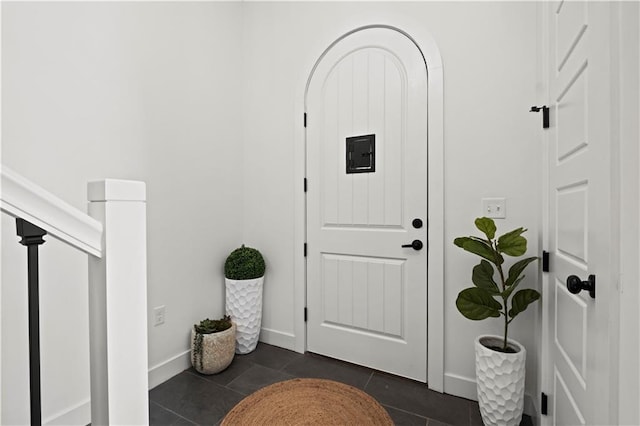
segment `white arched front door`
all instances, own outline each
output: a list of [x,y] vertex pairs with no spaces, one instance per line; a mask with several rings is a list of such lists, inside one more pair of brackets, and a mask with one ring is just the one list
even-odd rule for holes
[[403,34],[391,28],[367,28],[346,36],[332,46],[316,66],[307,93],[306,159],[308,184],[307,201],[307,350],[425,382],[427,377],[427,216],[428,180],[427,71],[423,55],[413,41]]

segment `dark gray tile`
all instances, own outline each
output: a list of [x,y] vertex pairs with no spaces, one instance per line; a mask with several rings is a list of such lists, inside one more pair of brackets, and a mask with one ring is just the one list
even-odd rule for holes
[[304,357],[296,358],[282,370],[285,372],[301,378],[319,378],[332,380],[340,382],[363,389],[371,377],[372,371],[368,368],[359,366],[318,355],[307,353]]
[[237,355],[234,357],[243,361],[247,361],[277,370],[283,369],[289,363],[296,359],[304,357],[304,355],[285,349],[263,343],[259,343],[255,351],[245,355]]
[[153,402],[149,402],[149,419],[150,425],[165,426],[171,425],[175,422],[180,419],[180,417]]
[[428,420],[423,417],[410,413],[405,412],[391,407],[386,406],[384,407],[393,421],[394,425],[399,426],[425,426]]
[[[484,426],[478,404],[477,402],[471,402],[470,407],[470,426]],[[520,424],[520,426],[533,426],[533,423],[531,417],[523,414]]]
[[288,374],[274,369],[255,364],[253,366],[230,383],[227,387],[246,396],[264,387],[275,383],[294,378],[294,376]]
[[171,426],[193,426],[197,424],[185,419],[180,417],[180,418],[173,423],[172,424]]
[[428,419],[427,422],[427,426],[452,426],[450,425],[436,420],[430,419]]
[[236,404],[243,399],[243,395],[185,371],[150,391],[150,400],[155,403],[195,423],[202,424],[215,424]]
[[478,404],[477,402],[471,402],[470,405],[470,426],[484,426]]
[[235,355],[233,361],[226,369],[219,373],[211,375],[204,375],[197,372],[194,368],[189,368],[188,372],[202,378],[213,382],[223,386],[227,385],[253,366],[255,364],[248,359],[247,359],[239,355]]
[[377,399],[382,404],[452,425],[469,426],[469,400],[439,393],[428,389],[427,385],[410,380],[382,373],[376,372],[367,386],[366,391]]
[[[463,425],[482,426],[481,416],[476,402],[431,391],[423,384],[326,357],[309,353],[302,355],[291,351],[260,343],[253,353],[245,355],[236,355],[231,365],[224,371],[216,375],[201,375],[191,368],[150,391],[150,424],[155,425],[190,425],[195,424],[218,425],[229,410],[245,396],[267,385],[296,377],[313,377],[334,380],[364,389],[385,406],[395,424],[402,425],[441,426]],[[533,422],[529,416],[523,416],[521,426],[532,426]]]

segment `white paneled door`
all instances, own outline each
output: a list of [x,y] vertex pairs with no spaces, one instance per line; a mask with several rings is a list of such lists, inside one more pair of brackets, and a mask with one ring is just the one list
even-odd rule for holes
[[[553,425],[602,425],[611,423],[610,398],[610,348],[613,343],[610,328],[610,302],[615,295],[614,272],[615,256],[612,221],[611,160],[610,101],[609,3],[566,1],[547,4],[549,41],[548,51],[551,124],[549,131],[549,225],[548,234],[551,259],[545,311],[549,326],[546,342],[549,353],[549,362],[545,370],[550,413],[544,420]],[[591,276],[595,281],[595,299],[587,289],[579,290]]]
[[307,94],[307,247],[307,350],[425,382],[427,370],[427,246],[421,247],[427,239],[427,79],[425,62],[419,49],[407,36],[390,28],[367,28],[346,36],[330,48],[315,69]]

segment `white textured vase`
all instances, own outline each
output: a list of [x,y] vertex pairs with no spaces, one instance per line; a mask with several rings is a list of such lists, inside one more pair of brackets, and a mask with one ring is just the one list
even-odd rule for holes
[[475,341],[477,393],[479,406],[483,421],[486,426],[516,426],[520,424],[523,411],[524,399],[526,349],[516,341],[509,339],[507,344],[518,352],[514,353],[504,353],[490,349],[485,346],[495,346],[502,347],[504,337],[487,335],[477,337]]
[[193,367],[201,374],[216,374],[227,368],[233,360],[235,353],[235,345],[236,325],[233,323],[231,328],[220,332],[208,334],[202,334],[202,346],[198,351],[196,348],[196,333],[193,327],[191,331],[191,362]]
[[258,341],[261,327],[262,307],[262,293],[264,277],[247,280],[234,280],[225,278],[226,298],[226,314],[230,316],[233,322],[237,324],[236,343],[236,354],[246,354],[251,352],[256,348]]

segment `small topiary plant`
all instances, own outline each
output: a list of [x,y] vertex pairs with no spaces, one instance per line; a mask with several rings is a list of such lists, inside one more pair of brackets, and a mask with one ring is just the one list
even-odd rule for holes
[[256,249],[247,247],[243,244],[240,248],[235,249],[226,259],[224,267],[225,277],[234,280],[245,280],[258,278],[263,276],[265,271],[265,262],[260,252]]
[[200,322],[200,324],[194,324],[194,328],[195,332],[194,337],[194,354],[196,359],[199,360],[200,365],[200,369],[203,369],[203,360],[202,351],[203,335],[207,334],[211,334],[227,330],[232,327],[231,317],[227,315],[218,320],[205,319]]

